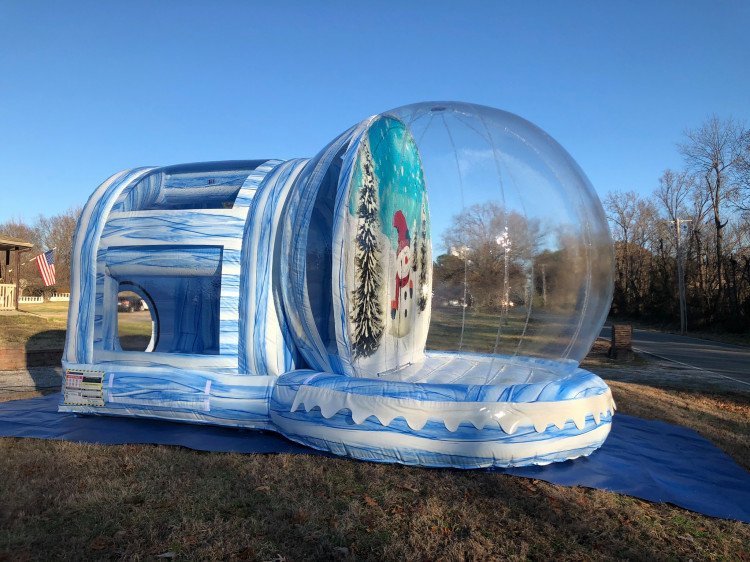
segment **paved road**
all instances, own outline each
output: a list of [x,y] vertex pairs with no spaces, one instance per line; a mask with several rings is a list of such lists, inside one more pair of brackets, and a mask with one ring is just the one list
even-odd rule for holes
[[[633,347],[638,350],[656,355],[662,358],[712,372],[737,381],[750,385],[750,348],[655,331],[633,329]],[[611,326],[606,324],[600,335],[605,338],[611,339]]]

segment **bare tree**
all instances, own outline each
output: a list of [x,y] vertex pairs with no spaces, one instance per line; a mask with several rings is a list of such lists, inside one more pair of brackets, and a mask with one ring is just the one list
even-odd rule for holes
[[677,172],[667,168],[659,179],[659,186],[655,192],[655,197],[661,204],[669,219],[673,221],[680,217],[685,217],[689,214],[688,205],[697,183],[694,176],[685,171]]
[[[0,224],[0,236],[33,243],[34,247],[31,252],[25,252],[21,254],[20,269],[20,277],[26,279],[36,279],[39,275],[30,257],[39,249],[41,242],[37,231],[34,227],[30,226],[19,219],[12,219]],[[5,278],[11,279],[17,274],[13,271],[14,265],[12,261],[8,266],[5,266],[5,260],[0,267],[2,274]]]
[[10,219],[0,225],[0,235],[7,237],[32,243],[37,247],[41,242],[37,230],[19,219]]
[[659,187],[655,193],[656,198],[661,204],[667,215],[668,221],[673,229],[675,243],[680,311],[680,333],[685,334],[687,330],[687,311],[685,277],[685,244],[691,239],[689,229],[693,220],[687,217],[686,201],[694,190],[695,180],[688,172],[677,172],[667,169],[659,179]]
[[611,225],[615,242],[616,266],[616,277],[614,301],[617,308],[629,314],[640,314],[646,307],[646,297],[651,288],[653,263],[653,247],[660,238],[658,228],[658,210],[653,200],[641,198],[633,191],[624,192],[614,191],[605,198],[604,206]]
[[71,253],[76,224],[82,210],[77,206],[57,215],[49,216],[39,215],[32,225],[17,219],[13,219],[0,224],[0,235],[34,243],[33,251],[23,254],[21,265],[21,277],[27,280],[29,290],[39,291],[43,289],[40,275],[33,258],[46,250],[53,249],[54,253],[56,276],[55,289],[61,291],[66,291],[69,286],[70,275]]
[[[516,212],[508,212],[496,202],[470,206],[453,217],[451,225],[443,235],[443,246],[463,264],[465,281],[474,304],[480,307],[507,307],[510,301],[526,304],[527,294],[526,267],[539,252],[543,234],[539,221],[535,219],[528,219]],[[443,260],[438,263],[439,268],[456,260]],[[439,282],[445,279],[446,273],[442,272],[435,278]]]
[[619,191],[613,191],[608,194],[604,201],[604,206],[607,213],[607,217],[613,227],[614,239],[621,243],[616,246],[618,257],[617,263],[618,267],[617,274],[620,288],[623,294],[623,299],[626,306],[630,301],[629,295],[630,259],[630,250],[632,233],[636,221],[638,196],[634,191],[623,192]]
[[707,196],[713,216],[713,222],[716,235],[715,242],[716,275],[718,283],[718,304],[720,304],[724,293],[724,282],[722,272],[723,256],[723,230],[727,224],[724,214],[731,202],[736,202],[741,183],[744,159],[747,155],[748,132],[744,125],[731,118],[724,120],[713,114],[699,128],[685,131],[686,142],[678,145],[689,169],[702,179],[702,187]]
[[64,290],[69,287],[72,245],[78,218],[82,209],[78,207],[50,217],[39,216],[35,224],[35,228],[41,245],[45,249],[54,249],[55,265],[58,290]]

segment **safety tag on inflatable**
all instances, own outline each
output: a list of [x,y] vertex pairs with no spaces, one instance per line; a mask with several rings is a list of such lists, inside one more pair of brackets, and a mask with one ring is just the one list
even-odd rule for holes
[[99,406],[104,406],[103,393],[103,382],[104,372],[100,371],[95,371],[73,370],[66,370],[64,385],[64,403],[68,405]]

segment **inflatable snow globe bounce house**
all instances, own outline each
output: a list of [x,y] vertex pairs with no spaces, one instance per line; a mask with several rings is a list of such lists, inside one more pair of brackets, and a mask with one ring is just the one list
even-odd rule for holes
[[[311,159],[235,161],[131,169],[112,176],[97,189],[84,208],[74,242],[71,300],[64,360],[65,378],[61,412],[138,416],[271,430],[310,447],[361,459],[418,465],[469,468],[542,464],[588,455],[605,441],[615,409],[610,390],[600,378],[578,367],[604,323],[611,299],[613,268],[612,245],[602,207],[588,180],[566,151],[540,129],[513,114],[471,103],[418,103],[373,116],[347,130]],[[150,342],[138,350],[123,348],[118,327],[118,293],[134,291],[147,304],[152,325]]]

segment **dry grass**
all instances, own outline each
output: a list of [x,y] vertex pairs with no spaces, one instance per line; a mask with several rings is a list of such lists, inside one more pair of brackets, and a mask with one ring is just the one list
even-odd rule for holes
[[[0,439],[0,543],[0,560],[51,559],[100,559],[145,560],[166,554],[178,559],[245,560],[370,559],[374,560],[621,559],[644,560],[750,560],[750,525],[708,518],[668,505],[659,505],[604,491],[562,487],[539,481],[477,471],[432,470],[301,455],[265,455],[211,454],[164,446],[100,446],[48,441]],[[739,393],[723,395],[667,390],[641,384],[610,382],[621,412],[687,425],[700,431],[748,468],[750,395]]]
[[[486,311],[469,308],[465,311],[457,307],[435,307],[431,309],[430,327],[426,344],[427,349],[453,351],[459,349],[459,342],[462,350],[483,353],[513,353],[522,339],[524,343],[524,349],[543,349],[556,346],[562,350],[567,344],[569,338],[565,336],[566,328],[561,323],[561,319],[551,315],[546,318],[527,318],[523,308],[512,309],[506,319],[501,319],[499,311]],[[545,326],[545,330],[538,330],[541,323]]]
[[68,306],[68,302],[46,302],[38,304],[21,304],[20,309],[20,314],[6,314],[0,315],[0,348],[11,348],[33,350],[62,349],[64,345]]
[[[27,304],[20,307],[21,314],[0,314],[0,348],[24,349],[28,351],[59,349],[64,348],[68,308],[68,302],[47,302],[39,304]],[[150,339],[151,331],[151,317],[148,311],[125,313],[118,314],[118,329],[128,349],[145,349]]]
[[[608,492],[557,486],[540,481],[477,471],[432,470],[302,455],[264,455],[212,454],[165,446],[100,446],[37,440],[0,439],[0,560],[65,559],[160,560],[159,556],[190,560],[542,560],[553,559],[578,560],[750,560],[750,525],[704,517],[673,506],[656,504]],[[662,368],[642,360],[630,365],[616,365],[604,358],[602,343],[587,361],[590,368],[601,371],[611,384],[620,412],[691,426],[725,450],[746,468],[750,468],[750,394],[716,386],[710,393],[700,389],[698,377],[681,372],[665,375]]]
[[20,309],[21,311],[49,318],[55,318],[65,320],[67,317],[69,302],[65,301],[57,301],[55,302],[47,301],[43,303],[33,304],[21,304]]
[[123,350],[140,351],[144,351],[147,347],[150,341],[152,332],[152,318],[148,310],[133,312],[119,312],[117,316],[118,334],[120,344]]
[[13,348],[31,350],[62,349],[64,345],[66,324],[65,318],[39,316],[35,314],[20,314],[18,315],[0,315],[0,348]]
[[151,559],[166,553],[181,559],[228,560],[386,559],[390,560],[571,559],[745,559],[749,558],[750,526],[702,517],[676,508],[594,490],[560,487],[538,481],[488,473],[422,469],[307,456],[210,454],[158,446],[100,446],[4,439],[0,443],[0,470],[7,476],[0,485],[0,559]]

